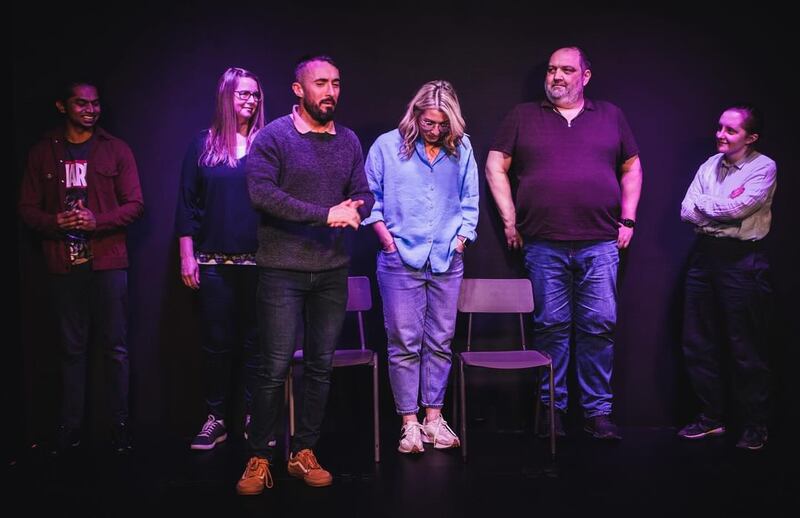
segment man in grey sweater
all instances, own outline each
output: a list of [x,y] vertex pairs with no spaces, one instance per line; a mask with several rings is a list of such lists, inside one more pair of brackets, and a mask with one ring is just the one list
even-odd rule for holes
[[259,494],[273,485],[269,467],[273,459],[275,437],[283,408],[285,380],[295,347],[297,328],[305,321],[303,398],[287,471],[310,486],[321,487],[332,484],[332,475],[319,465],[312,450],[318,439],[328,396],[333,355],[346,312],[349,255],[345,242],[347,226],[357,230],[362,219],[369,215],[374,200],[366,180],[360,143],[352,130],[333,122],[340,87],[339,70],[328,56],[316,56],[299,61],[292,89],[300,101],[290,114],[277,119],[262,129],[254,139],[246,166],[249,195],[254,206],[261,214],[256,261],[259,267],[257,304],[260,346],[263,360],[252,389],[252,419],[248,440],[250,459],[236,489],[242,495]]

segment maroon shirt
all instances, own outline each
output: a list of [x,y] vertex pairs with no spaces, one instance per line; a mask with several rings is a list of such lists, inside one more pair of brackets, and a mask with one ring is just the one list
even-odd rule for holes
[[557,112],[549,101],[519,104],[510,112],[501,125],[490,148],[512,156],[510,175],[517,180],[516,197],[517,227],[522,237],[563,241],[574,240],[609,240],[617,238],[620,213],[621,194],[618,173],[623,162],[638,154],[638,147],[622,111],[608,102],[586,100],[583,111],[568,124],[566,119]]
[[[126,227],[143,213],[143,201],[136,164],[132,152],[126,143],[96,127],[87,161],[88,207],[96,217],[96,229],[88,235],[93,256],[92,269],[97,270],[119,269],[128,267],[126,243]],[[56,224],[56,213],[66,210],[66,171],[64,163],[68,158],[62,129],[50,133],[31,148],[22,182],[19,206],[20,215],[25,223],[43,235],[42,244],[48,269],[52,273],[68,273],[71,267],[65,233]]]

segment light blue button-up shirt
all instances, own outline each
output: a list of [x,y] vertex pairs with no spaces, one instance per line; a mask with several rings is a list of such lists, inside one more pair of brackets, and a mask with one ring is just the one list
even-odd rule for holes
[[449,268],[460,235],[475,241],[479,207],[479,192],[477,166],[469,138],[465,135],[462,139],[456,155],[447,155],[443,147],[432,163],[427,158],[422,137],[416,141],[414,154],[407,160],[398,155],[402,141],[400,131],[396,129],[380,136],[370,148],[365,165],[369,186],[376,199],[370,215],[362,224],[369,225],[382,220],[394,238],[397,249],[405,265],[421,270],[429,260],[433,273],[446,272]]

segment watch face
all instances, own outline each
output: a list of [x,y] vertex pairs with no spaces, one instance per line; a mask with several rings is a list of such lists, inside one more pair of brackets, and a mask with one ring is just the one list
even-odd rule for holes
[[633,228],[635,224],[635,221],[631,219],[629,219],[625,218],[627,219],[623,219],[619,222],[624,226],[625,226],[629,228]]

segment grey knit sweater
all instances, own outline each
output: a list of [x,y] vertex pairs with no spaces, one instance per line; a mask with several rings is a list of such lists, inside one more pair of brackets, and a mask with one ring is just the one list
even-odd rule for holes
[[344,235],[353,229],[333,229],[326,226],[329,208],[349,198],[365,200],[359,211],[362,219],[368,216],[374,201],[365,176],[362,150],[356,135],[346,127],[336,124],[336,135],[324,133],[299,133],[288,114],[275,120],[260,130],[251,147],[246,166],[247,184],[252,205],[261,213],[258,235],[257,265],[264,267],[309,272],[315,272],[348,266],[349,257]]

